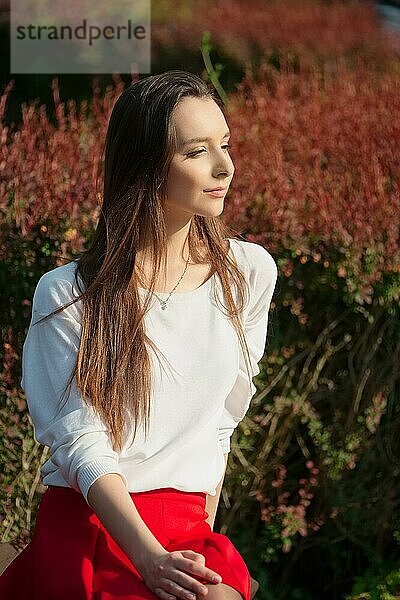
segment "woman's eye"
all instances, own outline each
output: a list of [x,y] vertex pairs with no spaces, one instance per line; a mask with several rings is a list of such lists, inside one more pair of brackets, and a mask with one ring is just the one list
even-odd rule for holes
[[201,152],[205,151],[203,150],[197,150],[199,151],[195,151],[190,153],[189,152],[187,156],[194,156],[200,153]]
[[[195,156],[200,153],[204,151],[204,149],[203,149],[189,153],[188,154],[187,156]],[[232,147],[230,144],[226,144],[222,147],[229,149]]]

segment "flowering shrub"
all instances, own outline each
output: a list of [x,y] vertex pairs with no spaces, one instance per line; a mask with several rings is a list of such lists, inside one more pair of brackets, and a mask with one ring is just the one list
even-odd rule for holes
[[[302,73],[275,71],[268,66],[260,72],[260,81],[255,81],[250,72],[238,86],[237,93],[230,98],[228,112],[236,170],[233,188],[227,200],[226,217],[248,230],[250,239],[264,244],[282,257],[281,269],[289,279],[294,271],[294,259],[301,256],[301,273],[319,264],[332,273],[331,287],[337,290],[343,280],[345,299],[350,303],[371,304],[373,292],[380,296],[381,303],[399,298],[398,216],[400,212],[400,167],[397,157],[397,147],[400,140],[400,108],[395,90],[399,82],[398,73],[390,72],[374,77],[364,68],[354,72],[339,66],[336,73],[324,74],[323,83],[318,72],[304,69]],[[283,257],[281,248],[296,249],[295,256]],[[296,311],[302,312],[302,304],[299,299]],[[302,287],[297,277],[296,287]]]
[[391,35],[380,25],[375,2],[332,0],[326,2],[322,0],[250,0],[245,3],[240,0],[204,0],[200,3],[193,0],[164,0],[155,4],[152,13],[152,54],[155,59],[163,60],[163,54],[178,47],[182,53],[196,55],[204,32],[208,30],[220,57],[241,66],[269,60],[278,66],[282,57],[294,65],[303,64],[335,63],[338,58],[343,58],[351,67],[363,63],[371,69],[380,69],[393,64],[395,50],[400,47],[395,35]]

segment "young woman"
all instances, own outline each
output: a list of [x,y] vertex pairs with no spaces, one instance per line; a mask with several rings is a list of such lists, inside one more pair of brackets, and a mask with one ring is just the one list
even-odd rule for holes
[[220,218],[234,171],[228,143],[230,133],[219,102],[205,82],[192,73],[176,70],[146,77],[124,91],[114,105],[108,127],[105,150],[103,205],[91,246],[75,260],[46,272],[38,281],[33,298],[32,317],[23,349],[22,384],[38,442],[50,447],[51,455],[40,471],[47,487],[39,506],[33,539],[0,576],[1,599],[79,600],[207,598],[211,600],[250,600],[250,576],[243,558],[227,536],[212,531],[233,431],[245,414],[256,389],[252,381],[265,349],[269,309],[277,277],[277,268],[271,254],[260,245],[235,238]]

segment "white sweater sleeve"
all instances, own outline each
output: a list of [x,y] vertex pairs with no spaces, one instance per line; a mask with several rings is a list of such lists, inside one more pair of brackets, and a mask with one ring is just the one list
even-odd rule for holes
[[[258,364],[264,354],[267,334],[269,310],[277,279],[277,266],[271,254],[261,245],[247,242],[251,261],[249,273],[250,291],[249,305],[244,314],[244,327],[250,358],[252,378],[260,373]],[[230,453],[230,439],[234,430],[245,415],[249,407],[251,399],[256,391],[255,385],[252,381],[250,392],[245,360],[239,344],[239,373],[232,389],[226,398],[219,426],[219,442],[224,453]]]
[[51,460],[59,469],[69,486],[82,493],[86,501],[90,486],[103,474],[112,473],[119,473],[127,487],[127,481],[118,464],[118,454],[112,448],[107,428],[91,406],[85,404],[76,383],[76,377],[72,380],[71,390],[63,398],[62,408],[60,412],[60,398],[76,361],[79,346],[81,327],[80,319],[81,311],[81,300],[42,322],[35,324],[37,320],[72,299],[72,282],[58,279],[51,271],[41,277],[35,289],[32,305],[32,317],[23,348],[21,385],[25,392],[28,408],[34,425],[35,435],[38,442],[49,447],[52,455]]

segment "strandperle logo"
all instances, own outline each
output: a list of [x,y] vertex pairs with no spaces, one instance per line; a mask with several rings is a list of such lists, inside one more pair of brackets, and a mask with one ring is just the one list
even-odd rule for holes
[[102,27],[87,24],[87,19],[83,19],[83,24],[73,27],[66,25],[37,25],[31,24],[27,26],[21,25],[16,27],[17,35],[17,39],[44,40],[42,39],[53,40],[75,39],[87,41],[90,46],[95,41],[101,39],[121,39],[125,37],[130,40],[134,38],[143,40],[147,33],[145,27],[140,25],[134,26],[129,18],[127,25],[119,25],[115,26],[109,25]]
[[114,4],[104,0],[80,0],[67,5],[49,0],[34,0],[28,3],[24,0],[11,0],[10,13],[10,69],[11,73],[121,73],[151,73],[150,0],[119,0]]

